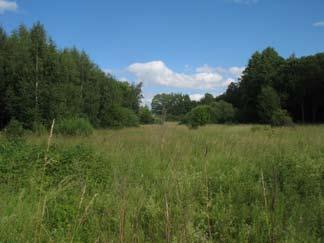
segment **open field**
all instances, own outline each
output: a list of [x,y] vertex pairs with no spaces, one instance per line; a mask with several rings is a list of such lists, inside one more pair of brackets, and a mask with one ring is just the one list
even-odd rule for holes
[[163,126],[154,125],[118,130],[98,130],[89,137],[70,137],[54,136],[48,154],[46,150],[47,136],[30,135],[25,142],[9,143],[0,134],[0,238],[2,242],[268,242],[324,242],[324,126],[301,126],[274,129],[265,126],[245,125],[229,126],[213,125],[194,130],[171,123]]

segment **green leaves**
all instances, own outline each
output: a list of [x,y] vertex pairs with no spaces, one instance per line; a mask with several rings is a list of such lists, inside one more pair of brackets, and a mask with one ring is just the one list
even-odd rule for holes
[[[55,43],[48,37],[43,24],[35,23],[30,30],[26,26],[22,25],[8,37],[0,28],[0,130],[13,118],[21,122],[25,128],[32,129],[34,123],[48,125],[53,119],[62,120],[68,117],[87,117],[96,128],[102,124],[106,127],[107,123],[103,121],[110,111],[115,112],[111,107],[119,107],[128,109],[137,114],[142,96],[141,92],[142,84],[132,85],[126,82],[120,82],[111,76],[106,74],[95,64],[91,61],[87,54],[74,48],[58,50]],[[119,114],[114,113],[115,120],[123,120],[123,126],[136,123],[134,115],[131,123],[124,119],[128,119],[125,109]]]
[[149,124],[154,123],[154,119],[151,112],[148,107],[144,106],[146,107],[141,107],[139,111],[139,118],[141,123],[144,124]]
[[173,93],[169,94],[161,93],[163,94],[159,94],[155,95],[152,101],[152,113],[161,116],[165,116],[166,120],[180,120],[184,115],[190,111],[192,107],[192,103],[189,96],[188,95],[178,94]]
[[238,110],[240,121],[246,122],[263,123],[270,123],[272,118],[272,114],[275,110],[281,112],[277,109],[285,109],[292,117],[294,121],[307,122],[316,122],[323,121],[324,117],[324,103],[322,97],[324,90],[324,77],[323,73],[324,67],[324,54],[320,53],[313,56],[309,56],[298,58],[293,55],[286,60],[279,55],[273,48],[267,48],[263,51],[254,53],[250,59],[241,79],[235,84],[231,84],[228,88],[225,94],[219,98],[232,103]]
[[74,136],[72,135],[83,136],[88,136],[92,134],[94,129],[88,119],[84,118],[79,118],[75,117],[77,118],[66,118],[58,122],[55,128],[55,132],[63,135],[67,135]]
[[269,86],[264,86],[266,87],[262,87],[261,92],[258,97],[258,113],[260,121],[264,123],[270,123],[272,118],[273,112],[279,109],[280,109],[280,101],[279,97],[276,92],[273,88]]
[[193,128],[197,128],[197,127],[205,125],[211,122],[211,107],[207,105],[199,105],[191,110],[189,114],[188,112],[187,119],[187,123]]

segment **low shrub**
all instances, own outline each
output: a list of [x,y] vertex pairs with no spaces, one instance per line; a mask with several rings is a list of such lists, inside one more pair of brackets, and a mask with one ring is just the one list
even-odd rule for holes
[[120,111],[120,116],[119,120],[122,125],[123,126],[127,127],[138,126],[139,122],[139,118],[138,117],[134,112],[133,110],[126,108],[122,107],[118,110]]
[[213,102],[211,105],[211,118],[213,123],[230,123],[234,122],[235,118],[235,110],[232,104],[229,103],[221,100],[222,101],[217,102]]
[[293,121],[292,119],[286,110],[280,109],[278,109],[274,111],[271,118],[271,125],[274,126],[291,126],[293,125]]
[[138,126],[139,123],[139,119],[137,115],[131,110],[127,108],[119,106],[114,106],[109,109],[106,113],[101,115],[102,117],[101,122],[101,126],[105,128],[113,127],[114,128],[120,128],[125,127]]
[[187,115],[184,122],[192,128],[197,128],[200,126],[206,125],[207,124],[211,122],[211,107],[207,105],[199,105],[191,110]]
[[59,134],[66,135],[75,136],[88,136],[92,134],[94,129],[88,119],[84,118],[66,118],[60,121],[59,121],[55,127],[55,132]]
[[151,112],[148,107],[141,107],[139,111],[139,119],[141,124],[150,124],[154,123],[154,119]]

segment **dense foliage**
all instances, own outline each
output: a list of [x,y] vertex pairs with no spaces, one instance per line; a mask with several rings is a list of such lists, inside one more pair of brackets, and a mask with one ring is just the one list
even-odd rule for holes
[[212,123],[221,124],[227,123],[231,123],[235,121],[236,112],[232,104],[226,102],[222,100],[220,101],[211,103],[210,105],[211,107],[211,119]]
[[73,135],[80,136],[88,136],[92,134],[94,129],[88,119],[84,118],[72,117],[70,118],[65,118],[58,122],[56,126],[55,127],[55,132],[59,134],[73,136]]
[[230,84],[225,94],[220,97],[222,99],[233,104],[239,110],[240,114],[239,119],[243,122],[268,122],[273,113],[279,109],[283,109],[297,122],[309,122],[316,123],[324,121],[324,101],[323,97],[324,89],[324,53],[320,53],[312,56],[297,58],[294,56],[285,59],[278,54],[273,48],[268,48],[261,52],[256,52],[251,58],[239,82]]
[[214,101],[208,105],[207,104],[203,105],[197,105],[181,120],[181,124],[185,124],[191,126],[189,127],[196,128],[208,124],[218,124],[231,123],[235,122],[236,112],[232,104],[226,102],[221,100],[217,102]]
[[324,126],[299,126],[292,128],[274,128],[263,126],[209,126],[196,130],[189,131],[185,126],[168,125],[162,126],[147,126],[141,129],[133,128],[118,130],[101,130],[89,137],[55,137],[48,153],[43,145],[47,140],[46,135],[42,138],[35,136],[29,138],[27,143],[13,143],[0,139],[0,219],[0,238],[2,242],[323,242],[324,232],[323,176],[324,170]]
[[195,107],[186,115],[184,123],[191,126],[193,128],[197,128],[198,126],[202,126],[207,124],[211,122],[211,117],[212,111],[210,106],[206,105],[199,105]]
[[139,111],[139,115],[140,123],[143,124],[151,124],[155,122],[155,120],[150,110],[146,105],[145,107],[141,107]]
[[[315,123],[324,122],[324,101],[323,97],[324,89],[324,53],[320,53],[312,56],[297,58],[294,56],[285,59],[278,54],[273,48],[268,48],[261,52],[256,52],[251,58],[241,78],[236,82],[230,84],[225,93],[217,97],[213,97],[213,95],[208,93],[198,102],[190,101],[189,96],[180,94],[159,94],[154,97],[152,103],[152,111],[158,115],[164,115],[168,119],[173,118],[177,120],[182,120],[185,113],[198,106],[203,105],[210,105],[216,101],[225,101],[233,106],[235,111],[231,109],[222,116],[216,119],[215,123],[222,123],[229,120],[238,122],[251,123],[284,124],[284,123],[301,122]],[[231,119],[226,118],[226,114],[231,114]]]
[[152,113],[156,115],[161,116],[163,120],[168,120],[170,121],[179,120],[183,119],[186,114],[193,108],[193,104],[191,100],[190,99],[189,95],[178,94],[174,93],[169,94],[161,93],[163,94],[159,94],[155,95],[152,101],[151,108],[152,106]]
[[[11,119],[15,119],[23,123],[24,128],[32,129],[39,124],[48,125],[52,119],[62,120],[67,117],[87,117],[94,127],[108,127],[116,124],[129,125],[128,121],[121,120],[129,117],[127,113],[138,114],[141,95],[141,84],[135,85],[118,81],[110,75],[106,75],[101,69],[90,60],[86,53],[73,48],[60,50],[47,35],[43,26],[37,22],[30,30],[22,25],[8,36],[0,27],[0,128],[5,127]],[[118,111],[122,112],[123,117],[119,116]],[[136,122],[132,120],[131,125]]]

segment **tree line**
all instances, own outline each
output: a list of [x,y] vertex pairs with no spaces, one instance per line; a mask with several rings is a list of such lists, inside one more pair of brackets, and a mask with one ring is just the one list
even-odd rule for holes
[[[178,94],[159,94],[154,97],[152,101],[152,112],[158,115],[165,115],[166,120],[179,120],[185,123],[199,124],[232,122],[253,123],[263,123],[277,125],[291,124],[293,122],[319,123],[324,121],[324,53],[297,58],[294,54],[286,59],[279,55],[275,49],[269,47],[261,52],[255,52],[250,59],[247,66],[239,80],[230,84],[225,93],[216,97],[207,93],[199,102],[191,101],[188,95]],[[216,115],[217,119],[213,119]]]
[[195,101],[190,99],[189,95],[176,93],[171,93],[169,94],[164,93],[155,95],[152,100],[151,107],[152,112],[155,116],[159,118],[162,123],[165,121],[177,121],[182,124],[186,124],[191,126],[196,127],[210,123],[229,123],[235,122],[236,111],[233,106],[233,105],[223,100],[219,100],[212,95],[208,93],[199,101]]
[[[238,108],[240,121],[245,122],[267,122],[267,116],[266,112],[277,108],[285,110],[292,118],[295,122],[302,122],[315,123],[324,121],[324,53],[297,58],[294,54],[286,59],[282,57],[272,48],[268,48],[261,52],[257,52],[253,54],[239,82],[230,84],[225,93],[220,98],[231,103]],[[265,104],[269,105],[266,108]]]
[[[0,128],[4,128],[13,118],[23,124],[24,128],[33,129],[40,124],[48,125],[52,119],[63,120],[67,118],[87,118],[94,127],[119,127],[136,125],[140,121],[144,123],[151,123],[155,121],[147,107],[139,107],[142,96],[142,84],[131,84],[119,81],[109,74],[102,71],[89,57],[85,52],[72,48],[59,49],[47,34],[42,24],[36,23],[30,29],[23,25],[8,35],[0,26]],[[252,55],[244,72],[239,80],[230,84],[225,93],[217,97],[207,93],[200,101],[191,101],[189,95],[183,94],[158,94],[152,99],[151,110],[155,117],[161,120],[181,121],[186,124],[196,124],[237,122],[250,123],[269,123],[278,124],[294,122],[318,123],[324,121],[324,100],[322,96],[324,92],[324,53],[298,58],[294,55],[286,59],[282,57],[272,48],[267,48],[261,52],[257,52]]]
[[132,85],[127,82],[120,82],[110,75],[103,72],[97,65],[93,63],[85,52],[72,48],[58,49],[53,40],[49,38],[44,28],[40,23],[36,23],[30,29],[23,25],[8,35],[4,29],[0,27],[0,128],[5,127],[12,118],[22,123],[25,128],[31,129],[40,124],[49,124],[52,119],[62,120],[68,117],[79,117],[88,119],[95,127],[131,126],[137,124],[140,110],[141,90],[142,84]]

